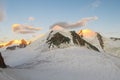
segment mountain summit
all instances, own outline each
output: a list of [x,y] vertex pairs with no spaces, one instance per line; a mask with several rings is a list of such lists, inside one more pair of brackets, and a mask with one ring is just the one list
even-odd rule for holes
[[[49,46],[49,48],[54,48],[55,47],[60,48],[64,47],[75,46],[86,47],[86,48],[94,50],[99,52],[99,49],[98,49],[94,46],[88,42],[86,40],[82,39],[82,37],[78,35],[75,31],[66,31],[68,32],[57,31],[57,32],[52,30],[52,32],[51,30],[46,40],[46,42]],[[70,36],[67,36],[68,35]]]

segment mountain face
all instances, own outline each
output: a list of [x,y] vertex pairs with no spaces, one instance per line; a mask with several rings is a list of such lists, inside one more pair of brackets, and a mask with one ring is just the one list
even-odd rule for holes
[[85,47],[89,49],[91,49],[99,52],[99,49],[98,49],[94,46],[88,42],[86,40],[82,39],[82,37],[78,35],[75,31],[74,31],[65,32],[70,34],[70,37],[66,36],[60,32],[55,32],[57,33],[51,34],[55,31],[51,31],[48,36],[47,39],[46,43],[49,45],[49,48],[55,48],[53,47],[61,48],[62,46],[60,45],[69,45],[73,43],[73,45]]
[[[101,35],[100,33],[92,31],[93,30],[84,30],[86,31],[82,30],[78,33],[81,37],[82,35],[82,38],[96,47],[102,52],[108,53],[114,56],[120,57],[120,38],[117,38],[113,37],[107,38]],[[92,35],[88,37],[87,35],[91,34],[89,35]]]
[[[104,48],[104,43],[102,35],[100,33],[92,31],[93,30],[86,29],[85,30],[81,30],[78,32],[79,36],[80,36],[84,39],[88,41],[90,43],[97,47],[102,51]],[[98,47],[98,45],[99,45],[99,46]]]
[[87,46],[88,49],[92,49],[99,52],[99,50],[94,46],[88,42],[83,39],[82,40],[82,36],[81,38],[75,31],[70,31],[70,32],[72,36],[73,43],[81,46]]
[[56,47],[60,48],[60,44],[67,43],[69,44],[70,42],[70,38],[66,37],[58,32],[54,34],[53,37],[49,38],[51,39],[47,38],[46,44],[47,42],[49,45],[49,49],[52,45],[52,47],[56,46]]
[[104,49],[104,43],[103,38],[100,33],[97,33],[97,37],[99,41],[99,43],[102,49]]

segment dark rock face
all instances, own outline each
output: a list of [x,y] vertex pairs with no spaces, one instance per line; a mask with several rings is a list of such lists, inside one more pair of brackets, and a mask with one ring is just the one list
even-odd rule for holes
[[16,46],[20,48],[24,48],[28,45],[22,44],[21,44],[18,46]]
[[15,46],[11,46],[6,48],[6,50],[15,50],[17,48],[24,48],[28,45],[22,44],[18,45],[17,47],[17,45]]
[[111,37],[110,39],[115,40],[113,41],[120,40],[120,38]]
[[74,31],[70,31],[71,35],[72,35],[73,43],[81,46],[85,46],[85,40],[84,40]]
[[27,46],[27,42],[23,39],[21,40],[21,44],[14,46],[7,47],[6,50],[15,50],[17,48],[25,48]]
[[103,50],[104,48],[104,42],[101,35],[98,33],[97,32],[97,37],[99,41],[100,45],[102,48]]
[[49,49],[52,45],[53,48],[55,46],[59,48],[60,46],[60,44],[65,43],[69,43],[70,41],[70,39],[69,38],[64,36],[58,32],[54,34],[52,38],[49,39],[50,34],[49,37],[48,35],[47,42],[45,42],[49,44]]
[[7,47],[6,50],[15,50],[17,46],[10,46],[12,47]]
[[53,31],[53,29],[49,34],[47,38],[47,40],[49,40],[50,36]]
[[1,54],[1,51],[0,53],[0,68],[7,68],[7,67]]
[[96,51],[100,52],[99,49],[98,49],[94,46],[83,39],[82,40],[82,36],[81,38],[75,31],[70,31],[71,35],[72,35],[73,43],[80,46],[84,46],[87,45],[87,48],[90,48]]

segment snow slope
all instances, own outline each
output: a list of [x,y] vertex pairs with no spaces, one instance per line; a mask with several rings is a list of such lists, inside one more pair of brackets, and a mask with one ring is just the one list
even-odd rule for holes
[[[6,63],[12,66],[12,68],[4,69],[3,71],[8,75],[14,79],[19,80],[74,80],[72,79],[77,80],[119,80],[120,78],[120,70],[118,66],[111,60],[113,59],[109,57],[111,56],[107,56],[102,53],[94,52],[96,51],[91,51],[85,48],[73,47],[69,47],[71,48],[59,49],[58,49],[41,53],[39,51],[35,53],[36,52],[28,54],[25,53],[27,52],[22,53],[21,56],[17,54],[21,54],[19,53],[15,53],[13,54],[17,56],[15,57],[9,57],[10,63],[9,61]],[[32,57],[32,61],[30,61],[31,59],[31,54],[37,54],[35,58],[35,56]],[[15,58],[18,57],[24,57],[20,60]],[[27,54],[25,56],[22,54],[25,54]],[[18,62],[13,62],[16,60]],[[27,61],[24,60],[27,59]],[[5,61],[7,61],[6,59]],[[7,60],[7,57],[6,58]]]
[[120,57],[120,40],[113,41],[115,40],[105,38],[104,40],[105,48],[105,52],[115,56]]

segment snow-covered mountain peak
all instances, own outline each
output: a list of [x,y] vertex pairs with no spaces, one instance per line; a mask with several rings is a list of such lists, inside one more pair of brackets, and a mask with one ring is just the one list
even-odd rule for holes
[[78,33],[79,35],[84,37],[85,38],[90,38],[88,39],[94,38],[97,34],[97,33],[89,29],[83,29],[85,30],[80,30]]
[[71,46],[73,46],[86,47],[87,49],[91,49],[97,51],[99,51],[99,49],[98,49],[93,45],[85,40],[74,31],[60,30],[52,30],[50,31],[43,37],[37,40],[30,45],[31,47],[34,46],[33,48],[35,49],[39,49],[43,51],[47,51],[51,49],[62,48],[67,48]]

